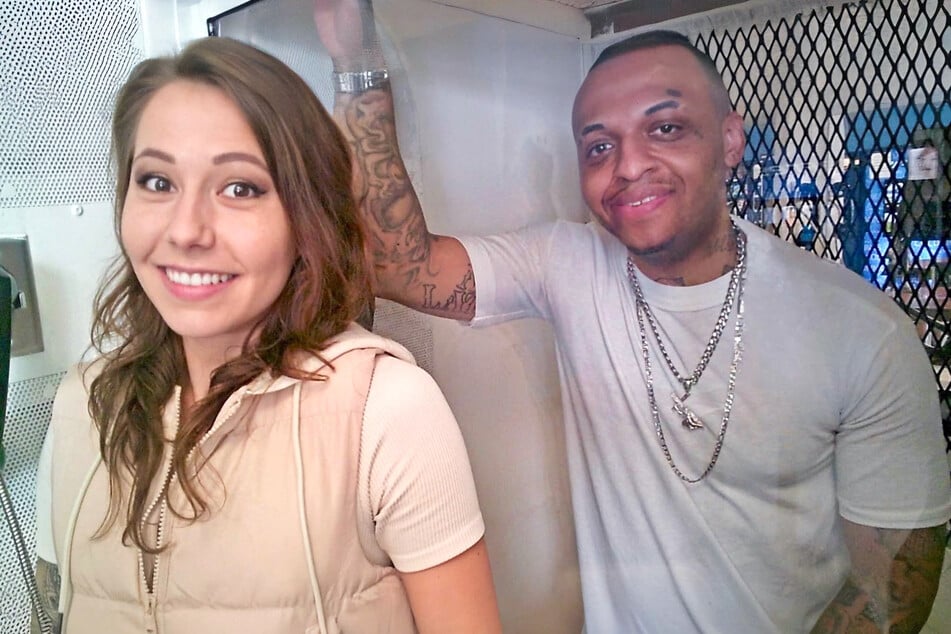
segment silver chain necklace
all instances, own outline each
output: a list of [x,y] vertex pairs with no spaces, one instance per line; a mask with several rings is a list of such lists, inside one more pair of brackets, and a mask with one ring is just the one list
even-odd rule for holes
[[[689,483],[699,482],[711,472],[717,461],[723,444],[734,402],[736,377],[742,357],[742,340],[744,305],[743,292],[746,270],[746,236],[736,225],[732,224],[737,246],[737,263],[731,274],[726,296],[713,331],[697,366],[689,377],[685,377],[677,370],[664,345],[654,316],[644,296],[636,277],[634,263],[628,256],[627,272],[635,297],[641,348],[645,364],[646,386],[655,430],[667,462],[678,477]],[[696,385],[714,353],[734,307],[738,307],[734,331],[734,349],[728,377],[728,386],[721,423],[712,457],[705,470],[697,478],[689,478],[677,467],[668,448],[661,424],[658,406],[653,387],[653,378],[647,334],[644,322],[645,316],[662,356],[671,372],[685,390],[683,396],[671,394],[674,405],[672,409],[681,419],[682,425],[689,430],[701,429],[703,425],[698,416],[685,405],[691,389]]]

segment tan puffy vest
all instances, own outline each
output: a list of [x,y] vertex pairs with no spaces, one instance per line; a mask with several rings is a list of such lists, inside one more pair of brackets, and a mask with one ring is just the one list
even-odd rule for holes
[[[188,633],[317,634],[320,630],[308,562],[314,561],[328,634],[406,633],[416,631],[402,584],[390,562],[370,560],[358,536],[356,486],[363,410],[376,357],[386,350],[403,358],[413,358],[396,344],[351,327],[324,353],[335,369],[323,368],[324,382],[261,377],[229,398],[201,449],[209,461],[200,472],[207,498],[213,502],[210,514],[196,522],[183,521],[157,504],[151,518],[162,518],[161,540],[170,546],[158,556],[152,601],[140,570],[139,549],[121,545],[121,521],[102,539],[93,539],[108,508],[108,474],[98,458],[98,433],[87,414],[87,393],[76,369],[64,378],[54,406],[53,485],[53,528],[64,587],[60,604],[66,615],[65,634]],[[167,437],[177,424],[177,393],[164,414]],[[294,421],[299,421],[303,477],[297,476]],[[174,478],[168,492],[171,503],[185,509],[180,487]],[[305,550],[300,497],[302,501],[313,558]],[[304,366],[308,371],[322,367],[313,357]]]

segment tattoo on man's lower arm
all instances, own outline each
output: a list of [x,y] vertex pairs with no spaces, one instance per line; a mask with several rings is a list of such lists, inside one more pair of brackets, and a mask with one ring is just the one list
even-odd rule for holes
[[935,529],[919,529],[910,532],[906,539],[896,536],[894,531],[882,529],[876,541],[894,556],[886,579],[867,577],[864,582],[849,579],[822,616],[813,632],[844,632],[881,631],[896,634],[919,632],[931,609],[941,571],[944,535],[943,526]]

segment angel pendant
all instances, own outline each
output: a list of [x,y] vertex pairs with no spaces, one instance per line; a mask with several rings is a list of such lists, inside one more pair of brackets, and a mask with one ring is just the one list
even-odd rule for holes
[[672,411],[681,418],[681,422],[683,427],[691,431],[701,429],[704,427],[703,423],[697,415],[684,404],[689,395],[687,391],[682,397],[678,397],[675,392],[671,394],[673,403]]

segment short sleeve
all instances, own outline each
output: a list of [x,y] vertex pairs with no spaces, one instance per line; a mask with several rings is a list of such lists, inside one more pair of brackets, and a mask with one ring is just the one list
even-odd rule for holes
[[528,226],[513,232],[487,237],[464,237],[459,239],[465,248],[472,264],[476,288],[476,315],[470,323],[474,326],[485,326],[521,318],[548,318],[549,312],[545,289],[545,271],[553,233],[559,223],[546,223]]
[[848,389],[851,405],[843,414],[843,420],[836,437],[836,477],[841,515],[848,520],[868,526],[897,529],[910,529],[941,525],[951,516],[951,482],[942,431],[934,374],[913,327],[903,318],[884,338],[863,368],[855,368],[851,374],[856,377]]
[[429,568],[449,560],[473,546],[484,535],[484,525],[464,441],[453,414],[436,383],[425,371],[411,364],[382,354],[378,359],[366,405],[361,442],[358,491],[365,492],[358,501],[362,514],[369,514],[376,543],[399,571],[412,572]]

